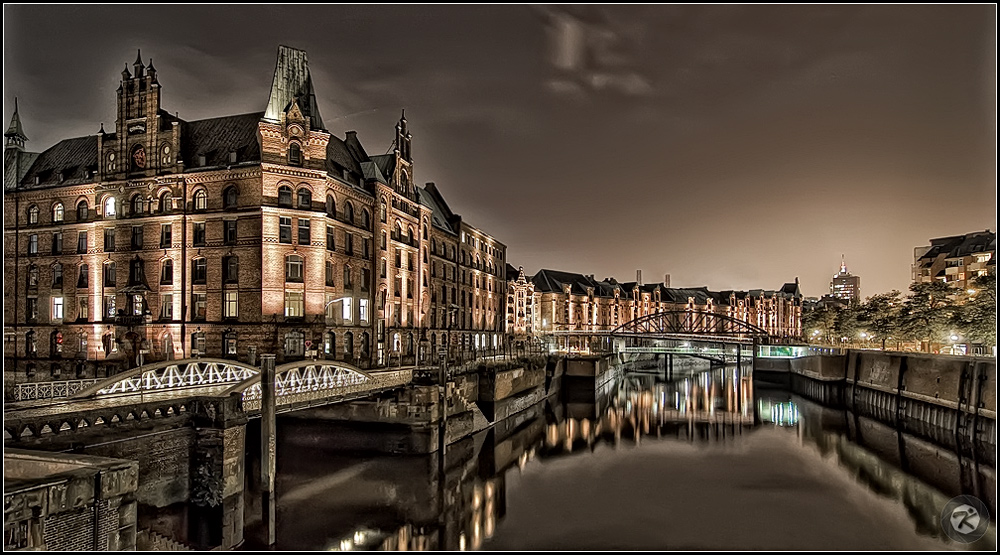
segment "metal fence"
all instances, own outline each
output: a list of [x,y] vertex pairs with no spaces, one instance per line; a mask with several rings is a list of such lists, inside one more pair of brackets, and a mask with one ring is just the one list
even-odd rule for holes
[[75,394],[99,382],[99,379],[79,379],[70,380],[39,382],[16,384],[13,391],[12,400],[17,401],[35,400],[64,398]]

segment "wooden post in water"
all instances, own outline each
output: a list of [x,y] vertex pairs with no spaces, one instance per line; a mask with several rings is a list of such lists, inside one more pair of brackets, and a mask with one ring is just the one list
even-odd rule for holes
[[273,546],[276,542],[276,508],[275,485],[276,449],[276,402],[274,389],[275,377],[275,354],[262,354],[261,359],[260,383],[261,387],[261,477],[262,499],[262,521],[265,527],[265,537],[266,545]]

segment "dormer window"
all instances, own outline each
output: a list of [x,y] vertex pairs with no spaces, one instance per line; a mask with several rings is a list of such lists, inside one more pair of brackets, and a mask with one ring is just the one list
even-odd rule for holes
[[302,166],[302,160],[301,149],[298,143],[293,143],[289,144],[288,153],[288,159],[289,165],[298,166]]
[[236,151],[230,151],[229,154],[229,163],[234,165],[237,161],[237,155]]
[[200,154],[197,159],[198,163],[199,166],[202,167],[206,166],[207,162],[206,160],[206,156],[204,154]]

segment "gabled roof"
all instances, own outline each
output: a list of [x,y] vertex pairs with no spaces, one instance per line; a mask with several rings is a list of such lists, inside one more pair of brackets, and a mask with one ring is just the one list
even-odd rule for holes
[[590,276],[580,274],[551,270],[542,269],[531,278],[536,287],[536,291],[543,292],[563,292],[564,285],[569,285],[572,294],[587,295],[587,288],[593,288],[596,294],[601,289],[597,281]]
[[996,250],[996,234],[988,230],[976,232],[962,235],[931,239],[931,248],[918,259],[921,262],[930,262],[942,254],[949,258],[959,257]]
[[457,231],[453,229],[449,222],[450,210],[442,197],[436,193],[436,188],[432,191],[426,188],[416,187],[416,191],[420,203],[431,209],[432,213],[431,224],[435,227],[454,235],[457,235]]
[[[181,123],[181,156],[187,170],[195,170],[202,168],[230,166],[229,153],[233,151],[237,152],[237,163],[260,162],[260,148],[257,140],[258,124],[263,114],[260,112],[220,117]],[[200,155],[205,155],[205,165],[200,165],[198,159]]]
[[[22,188],[44,187],[56,185],[71,185],[91,182],[94,178],[86,176],[88,171],[97,171],[97,136],[86,136],[61,141],[43,152],[38,154],[20,182]],[[36,176],[38,181],[36,185]]]
[[343,170],[345,169],[358,177],[365,176],[362,166],[363,161],[355,157],[355,153],[342,140],[331,134],[327,147],[327,172],[338,178],[343,178]]
[[379,170],[386,180],[390,180],[394,174],[396,157],[395,154],[385,154],[383,155],[379,155],[373,156],[369,159],[376,164]]

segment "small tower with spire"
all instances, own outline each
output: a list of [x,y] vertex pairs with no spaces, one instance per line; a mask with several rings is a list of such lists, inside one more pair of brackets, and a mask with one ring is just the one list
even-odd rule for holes
[[394,152],[396,157],[395,186],[397,191],[408,198],[415,200],[416,196],[414,186],[411,151],[411,142],[412,136],[407,129],[407,122],[404,109],[401,113],[401,118],[397,123],[395,129]]
[[23,129],[19,114],[17,98],[15,98],[14,111],[9,126],[5,133],[4,174],[4,189],[6,190],[14,188],[27,171],[33,158],[32,153],[25,152],[25,144],[28,139]]
[[161,137],[160,88],[151,59],[148,66],[143,63],[140,49],[137,54],[131,72],[126,64],[121,73],[122,79],[117,91],[117,113],[114,140],[101,142],[102,154],[102,170],[105,178],[112,179],[135,174],[148,174],[155,171],[163,159],[174,159],[161,153],[164,147],[176,150],[175,145],[170,145],[170,140],[164,141],[165,137]]
[[15,103],[14,110],[10,124],[5,134],[5,149],[15,148],[23,151],[25,143],[28,139],[24,133],[19,115],[17,98],[15,96],[14,103]]

